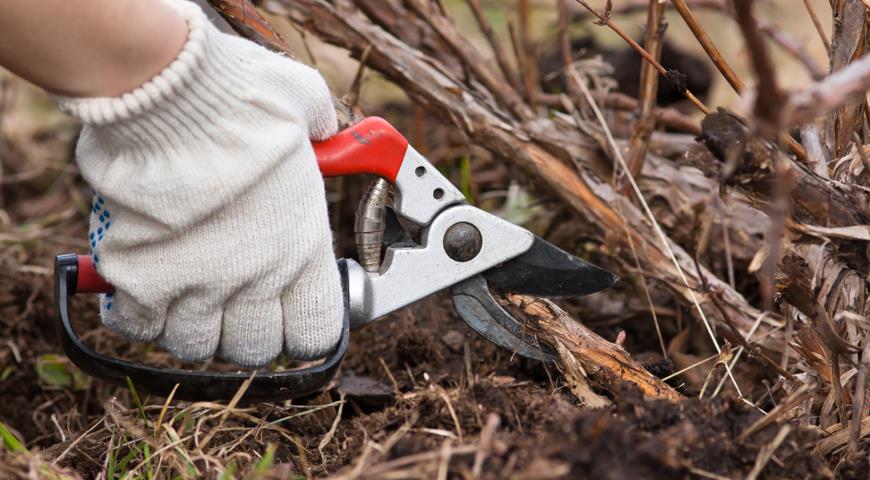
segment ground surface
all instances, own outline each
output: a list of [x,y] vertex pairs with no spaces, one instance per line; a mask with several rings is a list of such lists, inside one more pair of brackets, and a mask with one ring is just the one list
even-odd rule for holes
[[[763,413],[739,400],[727,386],[714,398],[697,399],[710,365],[668,380],[689,398],[679,403],[646,400],[629,386],[613,391],[599,391],[614,403],[598,410],[580,406],[555,367],[517,358],[493,346],[469,330],[454,313],[447,294],[437,294],[355,333],[340,375],[325,393],[301,401],[229,407],[223,404],[172,402],[138,396],[130,389],[106,385],[83,376],[63,357],[55,335],[51,263],[56,252],[86,251],[85,222],[90,194],[71,161],[76,125],[55,111],[46,96],[0,73],[0,227],[0,435],[0,477],[152,478],[242,476],[269,478],[340,476],[370,478],[747,478],[868,478],[867,448],[854,460],[841,460],[845,440],[799,416],[789,423],[759,424]],[[529,209],[504,167],[480,157],[443,127],[433,127],[421,138],[410,119],[423,115],[389,93],[380,99],[376,79],[363,88],[367,113],[388,115],[404,131],[413,131],[456,183],[465,186],[477,202],[526,225],[575,253],[584,249],[582,226],[563,224],[558,210]],[[612,293],[567,306],[572,313],[611,341],[624,332],[626,348],[660,378],[704,358],[693,346],[704,333],[683,326],[684,311],[674,308],[665,327],[669,345],[683,354],[674,361],[662,359],[638,284],[630,279]],[[86,340],[108,354],[156,364],[177,365],[167,354],[147,345],[129,343],[99,326],[95,297],[75,298],[71,312]],[[365,182],[330,183],[330,198],[340,255],[352,253],[350,219]],[[736,373],[742,384],[753,386],[746,396],[770,412],[783,397],[768,393],[773,376],[756,362],[746,361]],[[326,48],[324,64],[336,85],[349,85],[355,66]],[[784,14],[783,23],[802,12],[788,9],[796,0],[783,0],[765,7]],[[712,87],[711,104],[727,104],[733,100],[717,79]],[[747,59],[726,41],[720,41],[743,70]],[[469,182],[464,171],[473,156],[475,181]],[[807,41],[816,40],[804,25],[798,34]],[[735,32],[713,31],[719,41]],[[447,2],[451,11],[461,12],[458,2]],[[543,23],[553,15],[541,5]],[[796,85],[807,78],[787,76]]]

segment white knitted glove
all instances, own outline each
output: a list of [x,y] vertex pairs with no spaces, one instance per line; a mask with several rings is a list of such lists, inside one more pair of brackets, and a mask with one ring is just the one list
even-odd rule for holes
[[324,356],[340,339],[343,302],[339,276],[333,254],[323,183],[309,139],[325,139],[335,133],[337,123],[328,88],[317,71],[244,40],[216,31],[197,5],[181,0],[166,0],[189,22],[189,39],[177,59],[160,74],[136,90],[116,98],[58,99],[61,108],[85,122],[76,152],[81,173],[96,192],[90,224],[91,248],[98,271],[117,291],[101,300],[102,321],[114,330],[137,340],[156,341],[184,361],[200,361],[216,354],[240,365],[262,365],[279,355],[283,346],[290,358],[309,359]]

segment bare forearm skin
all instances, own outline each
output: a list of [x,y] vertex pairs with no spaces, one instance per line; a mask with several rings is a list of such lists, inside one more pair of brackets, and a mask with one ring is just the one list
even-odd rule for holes
[[173,60],[184,45],[188,32],[186,22],[176,14],[172,8],[160,0],[0,0],[0,66],[53,93],[71,96],[90,97],[114,96],[133,90],[157,74]]

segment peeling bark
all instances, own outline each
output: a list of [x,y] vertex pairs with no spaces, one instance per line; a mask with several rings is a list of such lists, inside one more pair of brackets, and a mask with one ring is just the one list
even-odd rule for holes
[[605,340],[575,320],[553,303],[547,300],[518,295],[509,295],[502,303],[506,310],[530,328],[532,334],[545,343],[553,345],[555,350],[567,349],[580,363],[583,372],[599,387],[618,392],[624,387],[623,382],[629,383],[637,387],[646,397],[674,401],[684,398],[677,391],[645,370],[638,362],[634,361],[624,349],[618,345]]

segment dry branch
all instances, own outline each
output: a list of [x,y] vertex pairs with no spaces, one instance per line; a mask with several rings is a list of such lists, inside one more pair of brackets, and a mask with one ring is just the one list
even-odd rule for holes
[[[593,139],[577,131],[575,126],[548,118],[540,118],[521,124],[506,121],[509,116],[492,98],[491,92],[467,86],[461,79],[438,67],[438,60],[423,54],[414,45],[414,38],[400,39],[374,24],[349,1],[295,0],[281,2],[292,20],[315,32],[325,40],[359,54],[361,45],[371,45],[369,65],[402,87],[415,102],[466,134],[470,141],[490,151],[496,156],[528,172],[535,181],[560,198],[598,231],[599,238],[607,238],[617,252],[631,263],[627,233],[640,250],[643,273],[667,286],[688,306],[696,295],[709,315],[720,327],[726,323],[718,309],[713,309],[708,295],[717,295],[726,313],[742,332],[747,332],[762,313],[747,302],[742,295],[703,267],[699,270],[707,279],[713,292],[701,292],[702,283],[696,272],[691,256],[671,239],[666,246],[654,240],[657,236],[648,220],[638,208],[585,168],[578,170],[565,164],[569,162],[591,167],[600,160],[600,152]],[[667,252],[668,247],[673,251],[690,287],[685,287]],[[431,17],[416,19],[417,28],[432,33]],[[393,16],[411,21],[408,11],[394,11]],[[771,344],[781,345],[774,334],[767,337]],[[769,328],[771,321],[766,318],[760,334]],[[375,0],[358,0],[357,5]]]
[[522,319],[538,339],[555,347],[562,345],[580,362],[583,370],[599,387],[618,392],[624,387],[623,381],[637,386],[646,397],[674,401],[681,399],[681,395],[668,385],[645,370],[640,364],[633,360],[623,348],[602,338],[575,320],[553,303],[547,300],[518,295],[509,295],[503,304],[512,315]]
[[870,87],[870,56],[866,56],[859,60],[803,90],[792,95],[785,107],[785,126],[792,126],[809,122],[821,115],[846,104],[857,105],[866,99],[866,95]]
[[815,174],[802,164],[793,161],[771,144],[753,135],[748,126],[739,118],[729,112],[721,111],[706,117],[702,123],[703,132],[700,139],[719,161],[703,161],[692,163],[715,178],[719,175],[720,163],[727,164],[730,159],[737,159],[737,165],[730,177],[719,179],[739,188],[763,209],[768,211],[773,200],[778,165],[788,171],[794,186],[790,193],[791,202],[795,219],[804,223],[826,226],[843,226],[862,225],[870,222],[870,192],[858,185],[849,185],[827,179]]
[[825,50],[830,53],[831,47],[829,40],[828,40],[820,21],[812,5],[809,0],[803,0],[804,6],[807,12],[811,19],[816,30],[819,35],[822,42],[825,47]]
[[[645,10],[649,7],[647,0],[622,0],[612,7],[611,12],[611,16],[630,14]],[[727,12],[728,8],[728,0],[688,0],[688,5],[694,9],[702,9],[717,12]],[[588,11],[581,11],[574,14],[574,20],[582,19],[590,15]],[[663,2],[666,7],[670,8],[669,2]]]
[[[701,131],[697,121],[692,118],[673,108],[669,107],[660,107],[652,109],[659,126],[666,127],[679,131],[699,135]],[[614,109],[635,112],[639,107],[639,101],[627,95],[617,92],[609,92],[605,95],[601,95],[596,99],[603,107]]]
[[519,120],[526,120],[532,116],[532,112],[519,95],[511,86],[503,80],[495,76],[485,60],[476,49],[463,40],[449,22],[449,19],[433,8],[433,4],[427,0],[408,0],[407,3],[417,15],[430,19],[432,27],[469,68],[480,81],[494,94],[495,98],[508,107]]
[[242,36],[273,51],[290,55],[292,54],[283,39],[269,24],[249,1],[229,0],[208,0],[210,5],[221,14],[234,30]]
[[[831,43],[831,73],[837,72],[845,68],[848,64],[862,56],[870,47],[870,35],[868,35],[870,12],[862,0],[840,0],[834,10],[834,30]],[[837,156],[842,156],[853,139],[853,133],[862,121],[866,100],[862,103],[846,105],[833,110],[828,116],[826,127],[825,137],[829,148]]]
[[467,0],[467,3],[472,11],[479,27],[487,40],[494,56],[504,77],[508,80],[515,90],[520,90],[521,86],[521,81],[507,59],[507,56],[501,42],[494,32],[480,4],[479,0]]

